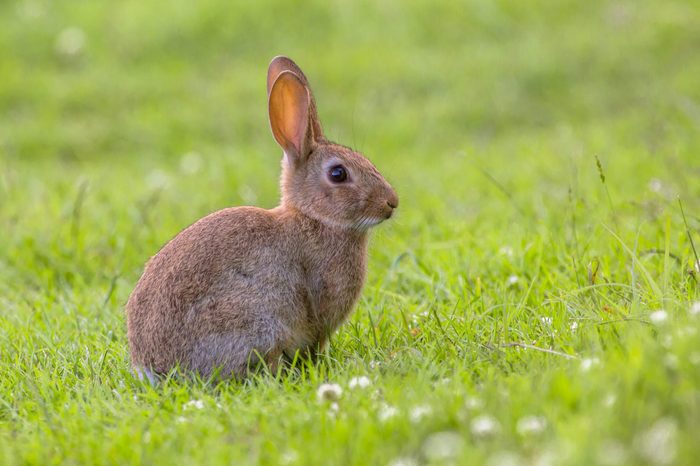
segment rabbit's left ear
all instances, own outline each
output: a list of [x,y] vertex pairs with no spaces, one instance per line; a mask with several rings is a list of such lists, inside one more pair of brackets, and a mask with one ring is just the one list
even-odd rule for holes
[[268,103],[270,124],[275,139],[283,149],[290,162],[296,166],[304,162],[311,151],[313,140],[309,116],[311,98],[307,88],[299,77],[291,71],[284,71],[276,77],[271,89]]
[[267,76],[267,93],[269,98],[273,86],[276,80],[281,73],[285,71],[289,71],[295,74],[301,81],[308,91],[310,99],[309,117],[314,140],[324,140],[322,128],[319,120],[314,97],[309,84],[308,80],[303,72],[295,62],[289,58],[284,56],[276,56],[269,65]]

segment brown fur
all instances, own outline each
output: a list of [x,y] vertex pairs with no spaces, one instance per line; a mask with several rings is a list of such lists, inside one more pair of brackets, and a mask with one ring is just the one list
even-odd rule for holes
[[[328,142],[323,136],[308,81],[296,64],[284,57],[277,57],[270,65],[268,72],[269,113],[273,134],[286,153],[282,163],[281,205],[271,210],[248,207],[228,208],[209,215],[184,230],[163,247],[148,263],[127,304],[127,323],[132,363],[138,371],[164,373],[177,366],[207,376],[219,368],[224,376],[244,377],[249,368],[262,360],[274,369],[282,357],[293,357],[296,352],[314,354],[325,345],[329,336],[348,316],[359,296],[365,276],[368,228],[390,217],[398,202],[395,192],[366,158],[348,148]],[[335,184],[328,179],[329,168],[341,164],[348,170],[348,182]]]

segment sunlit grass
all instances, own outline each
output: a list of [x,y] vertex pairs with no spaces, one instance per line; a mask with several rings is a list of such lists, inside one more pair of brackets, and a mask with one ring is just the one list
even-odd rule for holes
[[[700,247],[700,62],[697,58],[700,12],[691,2],[467,2],[459,4],[412,1],[362,2],[47,2],[35,0],[0,3],[0,463],[324,464],[694,464],[700,427],[700,270],[691,240]],[[275,206],[280,154],[266,123],[265,72],[269,59],[283,52],[298,61],[310,78],[328,136],[365,152],[397,189],[401,200],[397,216],[372,233],[368,280],[356,310],[316,365],[300,364],[292,371],[258,375],[243,384],[169,378],[154,388],[135,379],[129,367],[123,306],[147,259],[180,230],[207,213],[231,205]]]

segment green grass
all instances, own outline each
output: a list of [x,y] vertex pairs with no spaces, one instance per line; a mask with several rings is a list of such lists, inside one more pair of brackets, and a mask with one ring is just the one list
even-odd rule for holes
[[[700,249],[700,8],[694,2],[554,2],[314,1],[310,2],[62,1],[0,2],[0,464],[400,464],[444,463],[473,464],[693,464],[700,453],[700,314],[690,312],[700,293],[690,237]],[[213,210],[240,204],[275,206],[280,152],[271,137],[266,117],[265,71],[271,57],[284,53],[294,58],[308,73],[328,136],[365,152],[397,189],[402,202],[397,216],[372,233],[368,280],[355,313],[335,335],[322,361],[291,376],[262,375],[245,384],[168,380],[153,389],[133,378],[129,366],[123,306],[148,257],[181,229]],[[344,390],[336,408],[317,400],[316,390],[324,382],[339,384]],[[528,415],[544,420],[537,432],[522,433]],[[349,389],[350,379],[368,376],[370,387]]]

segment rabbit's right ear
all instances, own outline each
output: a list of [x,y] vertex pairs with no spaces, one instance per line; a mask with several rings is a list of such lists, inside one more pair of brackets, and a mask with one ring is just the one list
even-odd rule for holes
[[313,136],[310,124],[309,114],[311,98],[308,90],[298,75],[290,71],[283,71],[276,78],[270,91],[268,106],[271,129],[276,140],[283,149],[290,162],[296,165],[303,162],[311,151]]
[[269,97],[275,81],[280,74],[285,71],[290,71],[299,77],[301,81],[307,89],[310,97],[309,116],[314,139],[318,141],[324,139],[322,128],[319,120],[314,97],[309,84],[308,80],[303,72],[297,64],[289,58],[284,56],[276,56],[269,64],[267,76],[267,93]]

